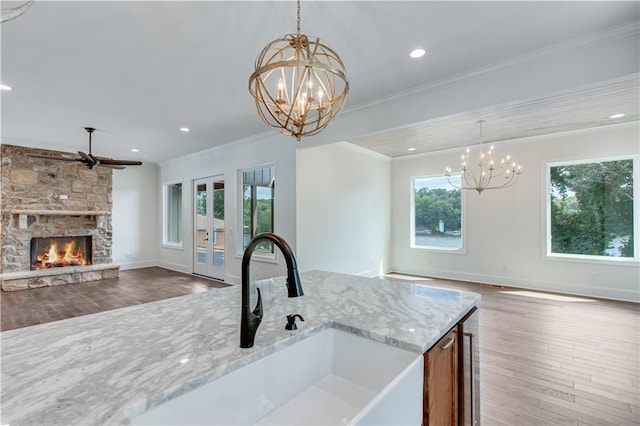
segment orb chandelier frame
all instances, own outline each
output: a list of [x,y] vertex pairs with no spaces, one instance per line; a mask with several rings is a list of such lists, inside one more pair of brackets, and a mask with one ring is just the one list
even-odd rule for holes
[[511,187],[517,182],[522,172],[521,165],[517,164],[509,155],[501,159],[499,164],[495,166],[493,158],[494,148],[492,144],[486,153],[483,150],[483,126],[484,120],[479,120],[478,123],[480,127],[480,138],[478,146],[478,151],[477,168],[471,167],[471,149],[467,148],[465,152],[461,157],[460,185],[456,185],[451,181],[452,173],[456,175],[449,166],[446,169],[445,174],[448,180],[449,184],[458,189],[465,190],[474,190],[481,194],[484,190],[501,189]]
[[335,51],[321,42],[319,38],[305,35],[300,33],[300,0],[297,0],[297,34],[287,34],[269,43],[258,56],[255,63],[255,70],[249,78],[249,91],[253,95],[259,116],[266,125],[274,130],[284,134],[294,136],[299,142],[302,137],[314,135],[320,132],[334,120],[344,106],[349,89],[349,85],[343,61]]
[[24,13],[30,8],[34,1],[35,0],[26,0],[16,6],[10,7],[1,7],[0,24],[14,19],[20,16]]

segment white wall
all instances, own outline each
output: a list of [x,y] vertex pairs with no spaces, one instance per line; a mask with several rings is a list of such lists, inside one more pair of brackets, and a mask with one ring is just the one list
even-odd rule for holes
[[113,239],[113,248],[112,255],[114,263],[120,264],[121,269],[126,269],[153,266],[157,265],[157,253],[158,243],[156,206],[158,201],[157,164],[144,164],[143,166],[129,167],[123,170],[113,170],[113,210],[112,217]]
[[298,150],[297,159],[297,235],[298,261],[300,270],[321,269],[347,273],[374,276],[389,266],[390,230],[390,183],[391,163],[390,158],[342,142],[335,144]]
[[640,269],[638,264],[613,264],[559,260],[546,258],[545,222],[546,218],[545,163],[549,162],[621,155],[638,155],[640,150],[638,122],[558,135],[524,139],[495,145],[498,155],[507,151],[518,161],[523,164],[524,172],[516,186],[505,190],[486,191],[481,194],[466,192],[464,196],[466,223],[465,235],[467,243],[466,254],[438,253],[421,249],[410,249],[410,211],[411,177],[441,174],[446,166],[458,167],[459,150],[436,154],[393,159],[392,167],[392,270],[405,273],[455,279],[625,300],[640,301]]
[[[263,136],[244,141],[240,141],[164,163],[160,165],[156,207],[158,212],[157,235],[162,236],[162,199],[161,192],[164,184],[179,182],[183,182],[183,243],[181,248],[170,248],[162,245],[162,237],[158,242],[159,249],[158,258],[159,266],[189,273],[193,272],[193,180],[216,175],[225,175],[225,249],[226,271],[225,282],[240,284],[241,272],[241,248],[238,254],[239,238],[239,196],[238,170],[273,163],[276,167],[275,207],[275,233],[283,237],[295,252],[296,232],[296,219],[295,208],[296,182],[295,155],[296,143],[294,138],[272,133]],[[259,279],[282,275],[286,272],[282,257],[277,253],[278,264],[256,260],[252,260],[251,279]]]

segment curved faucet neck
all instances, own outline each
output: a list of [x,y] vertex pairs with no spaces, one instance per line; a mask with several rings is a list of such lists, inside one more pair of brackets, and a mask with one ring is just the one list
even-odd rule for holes
[[253,252],[260,241],[267,240],[273,242],[281,250],[287,266],[287,279],[286,283],[288,290],[288,297],[298,297],[303,295],[301,283],[297,269],[297,263],[293,252],[284,239],[277,235],[272,233],[263,233],[254,237],[245,250],[242,261],[242,303],[241,322],[240,345],[243,348],[248,348],[253,346],[256,332],[259,326],[263,316],[263,312],[262,301],[259,288],[258,291],[258,301],[255,309],[251,312],[250,303],[250,262]]
[[281,251],[285,260],[287,268],[287,279],[288,297],[298,297],[303,295],[303,291],[301,286],[297,268],[297,262],[293,251],[286,241],[281,237],[272,233],[262,233],[257,235],[251,240],[244,253],[242,261],[242,277],[243,297],[245,287],[248,295],[250,280],[250,261],[253,253],[259,242],[266,240],[270,241],[276,245]]

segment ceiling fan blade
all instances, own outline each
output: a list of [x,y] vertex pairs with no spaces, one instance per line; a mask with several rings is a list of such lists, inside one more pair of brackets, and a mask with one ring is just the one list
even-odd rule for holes
[[134,166],[141,165],[144,164],[140,161],[126,160],[122,160],[112,159],[100,157],[96,157],[100,162],[101,164],[106,165],[127,165]]
[[91,153],[92,137],[92,133],[97,129],[90,127],[85,127],[85,129],[89,134],[89,154],[81,151],[78,151],[79,158],[47,155],[41,154],[26,154],[26,156],[46,159],[68,161],[75,161],[80,162],[85,165],[88,169],[92,169],[96,166],[103,166],[108,168],[122,170],[120,169],[125,169],[125,166],[134,166],[143,165],[142,161],[124,160],[120,160],[95,156]]
[[27,157],[41,158],[46,159],[56,160],[67,161],[80,161],[80,159],[69,157],[53,156],[41,154],[26,154]]
[[116,165],[100,163],[99,166],[105,167],[108,168],[115,169],[119,170],[126,169],[126,167],[121,165]]

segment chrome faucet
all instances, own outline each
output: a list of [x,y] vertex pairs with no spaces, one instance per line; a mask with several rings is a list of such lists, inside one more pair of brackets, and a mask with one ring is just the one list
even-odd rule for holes
[[257,303],[252,312],[250,309],[250,262],[252,254],[259,242],[263,240],[269,240],[279,247],[285,259],[287,267],[287,278],[286,283],[288,290],[288,297],[298,297],[303,295],[303,291],[297,269],[297,263],[292,250],[283,238],[273,233],[262,233],[257,235],[251,240],[244,253],[242,261],[242,305],[240,335],[240,348],[249,348],[253,346],[256,333],[263,317],[263,307],[260,289],[257,287],[258,298]]

